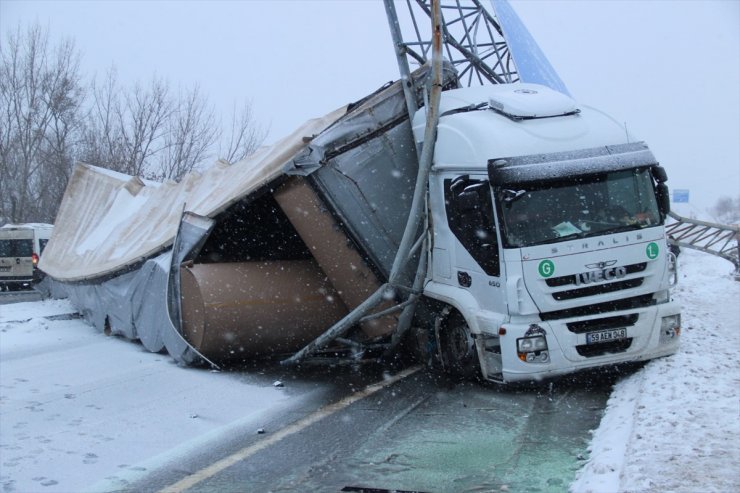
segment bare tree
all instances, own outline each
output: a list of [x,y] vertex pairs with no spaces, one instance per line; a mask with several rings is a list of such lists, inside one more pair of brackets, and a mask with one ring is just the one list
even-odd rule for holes
[[191,171],[208,157],[220,134],[213,108],[209,106],[206,98],[201,95],[200,88],[196,87],[179,98],[175,104],[174,110],[168,120],[164,140],[164,147],[160,155],[158,172],[154,176],[159,179],[165,179],[178,180]]
[[73,148],[70,144],[79,128],[79,110],[84,98],[79,76],[79,55],[71,40],[62,41],[55,49],[50,46],[48,31],[35,24],[24,31],[19,27],[7,36],[6,42],[0,45],[0,222],[52,221],[55,214],[71,168]]
[[117,171],[123,172],[126,167],[127,157],[122,132],[116,116],[122,112],[121,91],[117,81],[117,74],[114,68],[110,68],[100,85],[95,77],[91,84],[91,91],[92,100],[87,113],[80,158],[84,162],[101,166]]
[[245,101],[239,109],[235,103],[233,107],[230,120],[230,126],[228,130],[228,142],[225,148],[219,149],[219,157],[224,160],[231,163],[237,162],[254,153],[263,142],[267,134],[267,130],[256,125],[253,115],[251,104]]
[[203,167],[220,156],[233,163],[254,152],[267,134],[254,123],[251,105],[234,106],[228,130],[224,131],[212,105],[198,86],[173,94],[167,81],[155,77],[146,85],[139,83],[127,88],[120,84],[115,70],[111,69],[100,80],[94,79],[86,92],[79,73],[79,55],[72,41],[67,39],[53,46],[48,31],[35,24],[24,30],[20,27],[9,33],[0,45],[0,224],[7,222],[53,221],[75,162],[81,161],[133,175],[151,178],[179,180],[188,172]]
[[709,211],[718,222],[726,224],[736,224],[740,223],[740,196],[734,198],[734,199],[728,196],[724,196],[719,198],[713,207],[711,207]]
[[141,176],[147,174],[149,159],[165,148],[166,144],[163,140],[167,129],[167,122],[173,115],[172,103],[169,97],[169,88],[163,81],[154,78],[149,88],[145,89],[137,83],[130,94],[125,97],[124,110],[118,112],[117,116],[122,133],[125,151],[127,158],[125,172],[130,175]]
[[140,176],[151,175],[151,160],[166,147],[164,140],[173,111],[173,104],[169,95],[168,85],[161,79],[153,78],[149,86],[145,87],[138,82],[129,90],[122,88],[118,82],[115,68],[107,72],[102,84],[94,80],[92,84],[92,104],[88,113],[81,159],[86,162],[131,175]]
[[[121,88],[114,70],[110,70],[101,83],[94,81],[92,87],[92,102],[84,135],[83,161],[125,173],[160,180],[180,180],[185,174],[209,164],[218,157],[234,163],[254,152],[264,139],[267,133],[255,124],[250,104],[245,103],[240,108],[234,107],[226,137],[213,107],[197,85],[192,90],[180,90],[175,98],[164,81],[155,78],[145,89],[139,82],[131,89]],[[215,153],[216,144],[224,142],[226,146]]]

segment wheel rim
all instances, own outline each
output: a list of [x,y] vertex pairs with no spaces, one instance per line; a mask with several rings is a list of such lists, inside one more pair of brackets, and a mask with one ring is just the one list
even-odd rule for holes
[[448,341],[448,351],[450,358],[452,364],[465,362],[470,356],[473,344],[473,340],[465,323],[456,323],[449,328]]

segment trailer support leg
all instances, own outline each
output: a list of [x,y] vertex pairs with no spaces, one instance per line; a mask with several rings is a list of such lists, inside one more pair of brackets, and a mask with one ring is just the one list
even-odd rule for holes
[[392,296],[393,291],[388,284],[383,284],[378,290],[320,336],[289,358],[280,362],[284,365],[291,365],[299,363],[301,360],[327,345],[338,337],[342,336],[366,314],[371,310],[387,299],[388,296]]
[[411,326],[416,307],[416,304],[420,296],[426,274],[427,266],[427,260],[426,249],[427,241],[425,238],[423,243],[422,254],[418,266],[411,293],[409,297],[409,304],[403,310],[399,318],[396,330],[393,332],[390,345],[383,354],[381,359],[386,360],[392,358],[400,342],[405,334]]

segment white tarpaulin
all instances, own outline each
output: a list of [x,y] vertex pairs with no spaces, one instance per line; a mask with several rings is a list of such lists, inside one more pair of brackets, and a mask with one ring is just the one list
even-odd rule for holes
[[151,257],[171,245],[175,236],[183,210],[190,211],[202,216],[212,217],[240,199],[282,174],[284,165],[313,138],[346,113],[346,108],[341,108],[323,117],[310,120],[290,135],[271,146],[262,148],[249,158],[232,165],[219,162],[201,174],[193,173],[186,176],[180,183],[144,183],[141,179],[78,163],[70,181],[55,222],[54,234],[43,255],[40,268],[55,279],[62,281],[79,281],[95,279],[115,273]]

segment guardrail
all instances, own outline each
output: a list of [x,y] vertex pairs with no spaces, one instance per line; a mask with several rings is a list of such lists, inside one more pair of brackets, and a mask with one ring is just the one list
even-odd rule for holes
[[673,221],[666,223],[666,231],[669,237],[669,242],[676,245],[697,250],[723,258],[731,262],[735,267],[734,276],[736,280],[740,281],[740,226],[734,225],[727,225],[686,218],[670,211],[669,216]]

